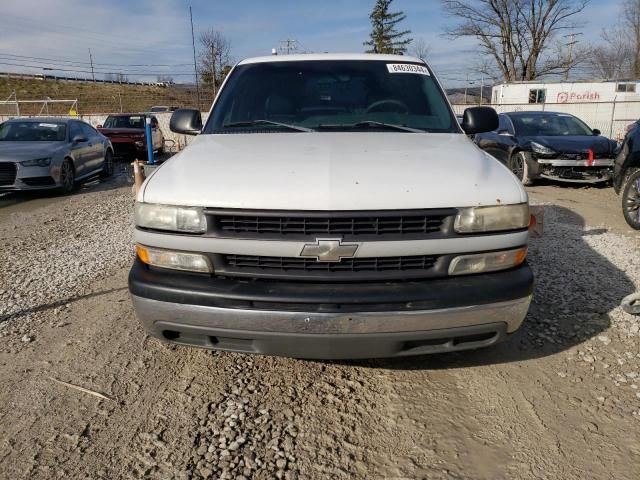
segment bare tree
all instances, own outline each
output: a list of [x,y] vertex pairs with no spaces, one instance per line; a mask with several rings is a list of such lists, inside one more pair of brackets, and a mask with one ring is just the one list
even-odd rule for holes
[[623,8],[622,28],[627,37],[631,56],[631,70],[629,73],[635,78],[640,78],[640,0],[625,0]]
[[603,30],[600,41],[590,49],[589,62],[592,74],[609,79],[632,78],[640,78],[640,0],[625,0],[622,5],[621,11],[616,23],[616,27]]
[[608,31],[604,30],[601,35],[601,40],[596,46],[592,47],[589,53],[589,64],[591,72],[596,76],[606,79],[618,79],[627,77],[631,74],[634,55],[633,49],[627,33],[621,29],[616,29]]
[[572,19],[583,10],[589,0],[442,0],[445,10],[459,21],[447,33],[454,38],[473,37],[479,40],[482,52],[492,59],[504,81],[532,80],[545,75],[564,73],[583,60],[579,55],[566,56],[553,51],[553,42],[560,32],[572,29],[578,26]]
[[409,50],[412,55],[426,62],[431,52],[431,48],[426,41],[422,38],[416,38],[413,42]]
[[231,56],[231,42],[220,32],[214,29],[210,29],[200,33],[198,38],[201,49],[198,68],[198,72],[203,84],[213,87],[214,95],[221,84],[228,69],[224,69],[232,63]]

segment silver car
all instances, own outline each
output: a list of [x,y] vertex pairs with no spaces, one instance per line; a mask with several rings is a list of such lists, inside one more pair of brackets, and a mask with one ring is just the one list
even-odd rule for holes
[[0,124],[0,191],[57,189],[69,194],[80,181],[97,175],[107,177],[113,174],[113,148],[109,140],[90,125],[77,119],[54,118],[15,118]]

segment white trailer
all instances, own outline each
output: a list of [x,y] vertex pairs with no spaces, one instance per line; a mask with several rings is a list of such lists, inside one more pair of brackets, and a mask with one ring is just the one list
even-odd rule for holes
[[525,82],[503,83],[497,85],[492,88],[492,104],[498,105],[511,104],[564,104],[587,103],[640,101],[640,81],[635,80],[627,81],[595,81],[586,82],[582,81],[568,82]]
[[[499,112],[526,111],[551,111],[568,113],[579,117],[591,127],[599,129],[606,136],[619,140],[624,137],[628,125],[640,118],[640,80],[627,80],[623,81],[586,81],[566,82],[541,81],[501,83],[493,86],[491,105]],[[461,113],[468,105],[453,105],[457,114]]]

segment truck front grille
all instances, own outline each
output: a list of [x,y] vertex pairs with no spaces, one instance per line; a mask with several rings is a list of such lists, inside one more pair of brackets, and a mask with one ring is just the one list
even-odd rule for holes
[[324,280],[377,280],[431,277],[437,275],[436,266],[440,257],[423,255],[415,256],[353,258],[343,259],[339,262],[324,262],[309,258],[238,255],[222,255],[222,271],[216,271],[219,274],[234,276],[239,275],[255,277],[277,277],[293,279],[311,279],[318,278]]
[[17,168],[15,163],[11,162],[0,162],[0,186],[13,185],[15,181],[17,173]]
[[308,238],[319,236],[339,236],[345,239],[362,239],[366,237],[378,240],[407,238],[405,237],[419,238],[436,235],[443,232],[448,218],[452,218],[457,213],[454,208],[444,210],[418,211],[386,211],[336,212],[264,212],[256,213],[249,211],[239,213],[222,211],[216,212],[207,212],[215,234],[226,237],[248,238],[283,239]]

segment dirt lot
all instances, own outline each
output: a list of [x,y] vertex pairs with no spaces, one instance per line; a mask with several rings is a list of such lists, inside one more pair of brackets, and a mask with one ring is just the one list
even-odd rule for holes
[[530,262],[537,276],[535,299],[523,329],[513,339],[492,349],[417,358],[352,362],[319,362],[211,352],[187,348],[169,348],[145,336],[133,314],[126,287],[127,270],[131,260],[131,192],[124,173],[106,182],[89,184],[72,197],[45,198],[23,195],[0,196],[0,477],[9,479],[234,478],[301,478],[550,479],[637,479],[640,474],[640,318],[624,314],[618,306],[621,298],[640,286],[639,239],[624,223],[613,190],[544,185],[530,188],[533,202],[546,204],[546,236],[531,243]]

